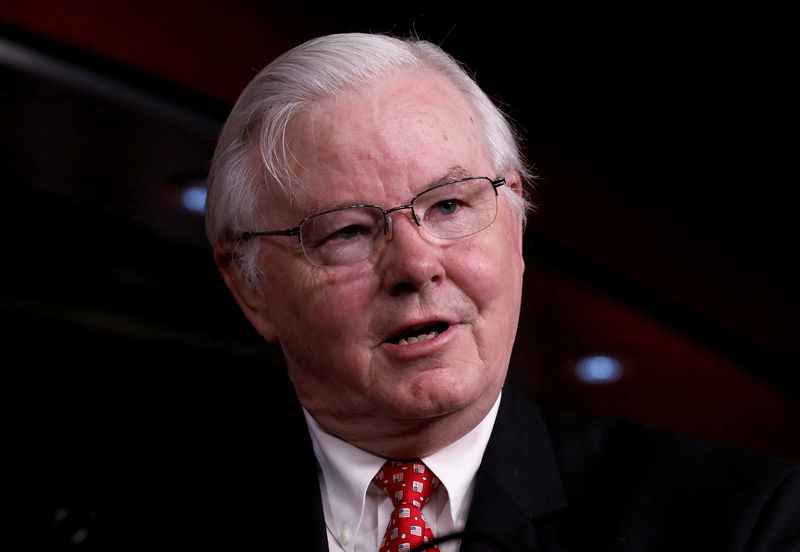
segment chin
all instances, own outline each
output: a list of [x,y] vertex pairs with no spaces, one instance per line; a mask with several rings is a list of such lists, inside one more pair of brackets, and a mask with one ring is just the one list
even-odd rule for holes
[[478,385],[460,381],[453,381],[452,378],[431,376],[424,378],[407,389],[402,403],[397,404],[398,410],[402,410],[408,418],[434,418],[448,415],[467,409],[480,401],[484,388]]

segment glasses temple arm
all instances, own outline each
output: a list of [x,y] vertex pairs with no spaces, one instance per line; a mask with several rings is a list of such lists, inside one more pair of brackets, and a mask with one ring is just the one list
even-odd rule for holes
[[295,236],[300,234],[300,226],[288,229],[267,231],[255,232],[243,232],[234,236],[235,239],[239,241],[247,241],[255,237],[264,236]]

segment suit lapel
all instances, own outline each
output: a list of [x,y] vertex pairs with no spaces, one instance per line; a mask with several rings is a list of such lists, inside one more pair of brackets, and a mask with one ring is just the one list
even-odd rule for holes
[[[328,552],[327,532],[322,505],[321,493],[319,485],[318,472],[319,468],[305,421],[299,406],[293,415],[298,436],[293,452],[291,469],[295,472],[293,479],[295,483],[292,500],[293,504],[285,511],[287,515],[285,522],[287,526],[293,526],[297,545],[293,548],[297,550],[320,551]],[[303,517],[297,515],[298,511]]]
[[[499,540],[512,550],[559,550],[554,540],[567,502],[558,468],[553,453],[547,429],[537,408],[517,390],[507,384],[504,390],[495,426],[476,477],[476,485],[466,529],[467,534],[487,535]],[[497,550],[497,546],[485,548],[478,541],[472,542],[468,535],[462,542],[462,552],[469,552],[487,549]]]
[[263,447],[257,456],[247,456],[247,476],[242,484],[233,489],[226,506],[235,529],[229,531],[228,549],[254,552],[282,548],[285,542],[292,549],[313,552],[328,551],[327,535],[317,474],[318,467],[305,420],[298,402],[294,399],[281,405],[280,418],[257,417],[258,420],[268,419],[281,420],[270,427],[253,428],[258,439],[268,439],[275,446]]

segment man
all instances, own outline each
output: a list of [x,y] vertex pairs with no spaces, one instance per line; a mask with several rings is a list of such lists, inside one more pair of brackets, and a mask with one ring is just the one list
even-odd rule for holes
[[[206,225],[219,269],[246,317],[267,341],[280,344],[299,405],[281,415],[281,434],[301,435],[297,444],[273,440],[275,456],[247,460],[255,475],[216,488],[185,516],[193,542],[233,549],[280,544],[299,550],[407,550],[428,539],[463,533],[439,544],[440,550],[788,550],[800,548],[800,474],[791,466],[627,425],[544,415],[505,382],[520,309],[523,271],[522,235],[527,205],[523,184],[528,176],[510,125],[452,58],[430,43],[351,33],[312,40],[283,55],[256,76],[241,95],[222,133],[211,169]],[[410,512],[401,485],[418,471],[427,475],[413,485],[438,487]],[[402,517],[424,515],[409,529],[393,530]],[[394,460],[407,472],[387,476]]]

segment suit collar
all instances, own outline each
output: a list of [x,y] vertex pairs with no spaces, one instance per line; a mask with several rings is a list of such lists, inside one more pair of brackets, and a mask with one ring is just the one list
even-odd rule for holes
[[[542,539],[546,540],[553,519],[567,507],[567,501],[561,477],[553,452],[547,428],[538,409],[516,389],[508,384],[504,390],[496,423],[477,476],[475,491],[466,530],[489,534],[514,543],[526,543],[526,548],[551,549],[555,547],[542,545]],[[463,550],[473,549],[465,543]]]

